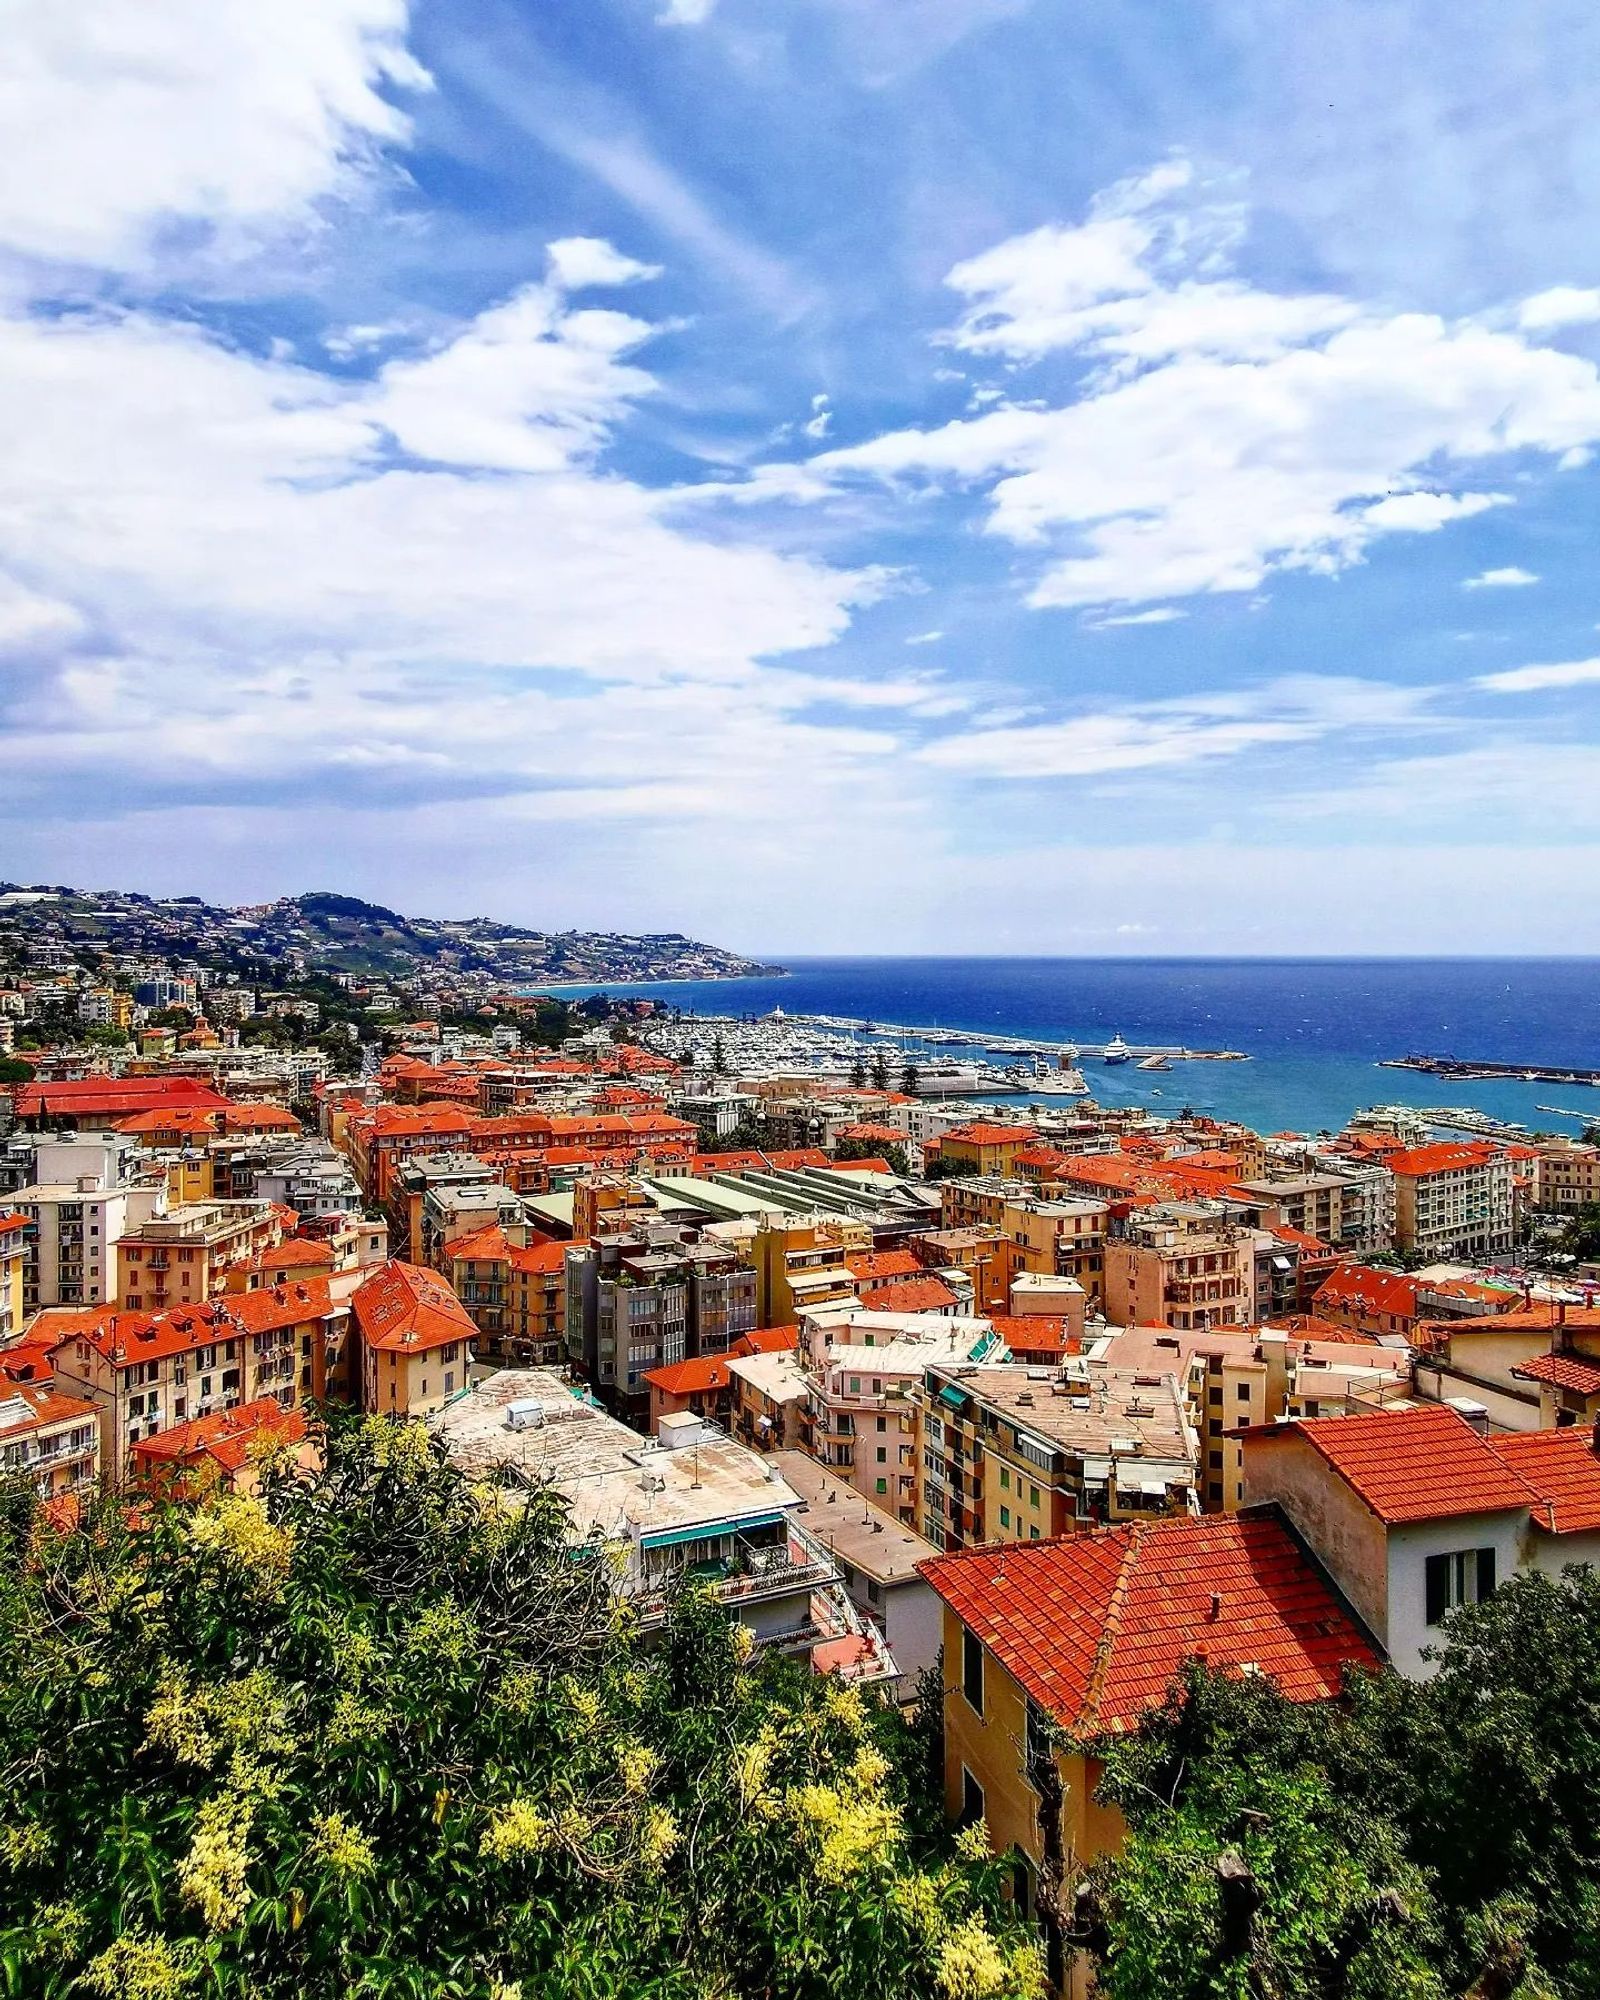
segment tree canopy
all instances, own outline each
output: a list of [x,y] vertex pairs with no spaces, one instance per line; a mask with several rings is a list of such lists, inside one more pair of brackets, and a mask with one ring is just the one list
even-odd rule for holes
[[637,1631],[604,1552],[570,1547],[562,1502],[546,1492],[514,1506],[451,1469],[419,1427],[372,1419],[335,1430],[320,1473],[264,1461],[259,1492],[187,1505],[93,1503],[76,1529],[59,1530],[20,1484],[0,1490],[0,1980],[6,1994],[146,2000],[347,1995],[527,2000],[755,2000],[1025,2000],[1038,1989],[1037,1951],[1007,1919],[997,1871],[971,1836],[943,1852],[924,1845],[915,1747],[893,1714],[856,1691],[760,1654],[711,1598],[686,1590],[661,1633]]
[[1101,1993],[1113,2000],[1583,2000],[1600,1989],[1600,1581],[1588,1569],[1559,1581],[1524,1573],[1483,1603],[1454,1613],[1440,1669],[1430,1682],[1358,1675],[1337,1703],[1294,1705],[1262,1677],[1226,1678],[1195,1667],[1170,1702],[1109,1754],[1102,1789],[1130,1826],[1124,1853],[1094,1869],[1080,1899]]

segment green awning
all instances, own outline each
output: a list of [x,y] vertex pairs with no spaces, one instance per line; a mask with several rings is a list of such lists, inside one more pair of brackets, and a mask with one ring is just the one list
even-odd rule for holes
[[939,1400],[954,1409],[959,1409],[965,1406],[968,1399],[966,1391],[953,1385],[948,1385],[939,1391]]
[[755,1529],[781,1525],[785,1518],[783,1512],[775,1511],[730,1520],[712,1521],[679,1529],[644,1533],[641,1537],[641,1546],[647,1551],[733,1534],[742,1534]]

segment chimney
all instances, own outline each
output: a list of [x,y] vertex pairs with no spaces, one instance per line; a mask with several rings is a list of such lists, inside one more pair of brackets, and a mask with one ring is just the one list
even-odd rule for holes
[[1210,1597],[1209,1622],[1217,1622],[1220,1618],[1223,1600],[1221,1593],[1213,1592]]

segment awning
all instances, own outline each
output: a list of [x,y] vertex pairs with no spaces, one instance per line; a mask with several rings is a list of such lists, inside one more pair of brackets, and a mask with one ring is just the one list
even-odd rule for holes
[[648,1551],[733,1534],[743,1534],[756,1529],[781,1525],[786,1517],[778,1510],[729,1520],[715,1520],[678,1529],[646,1532],[640,1536],[641,1547]]
[[1145,1473],[1136,1476],[1124,1477],[1119,1474],[1118,1483],[1119,1490],[1125,1493],[1134,1493],[1159,1496],[1165,1493],[1170,1482],[1166,1476]]
[[1112,1461],[1108,1458],[1087,1458],[1083,1459],[1083,1477],[1087,1480],[1105,1480],[1109,1478],[1112,1470]]
[[968,1400],[967,1392],[953,1385],[948,1385],[940,1390],[938,1399],[953,1409],[959,1410],[965,1406]]

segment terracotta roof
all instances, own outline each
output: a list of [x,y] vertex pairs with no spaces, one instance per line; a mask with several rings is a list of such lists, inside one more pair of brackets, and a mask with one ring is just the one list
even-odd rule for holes
[[510,1250],[509,1261],[513,1269],[528,1275],[553,1275],[564,1271],[568,1244],[558,1241],[549,1241]]
[[28,1407],[25,1415],[12,1414],[0,1423],[0,1436],[11,1437],[21,1432],[66,1421],[97,1421],[95,1406],[78,1398],[58,1393],[49,1383],[13,1383],[0,1388],[0,1410],[13,1401],[19,1401]]
[[0,1233],[29,1228],[33,1226],[32,1219],[18,1212],[0,1213]]
[[453,1290],[430,1270],[393,1259],[375,1271],[352,1295],[351,1305],[366,1345],[382,1351],[422,1351],[457,1341],[472,1341],[478,1330]]
[[1586,1396],[1600,1395],[1600,1364],[1567,1354],[1543,1354],[1513,1366],[1510,1371],[1513,1376],[1541,1382]]
[[756,1329],[739,1337],[730,1345],[729,1353],[732,1358],[761,1353],[789,1352],[797,1349],[799,1337],[798,1322],[785,1325]]
[[1343,1417],[1305,1419],[1254,1427],[1244,1434],[1253,1439],[1272,1439],[1294,1434],[1309,1442],[1375,1515],[1388,1524],[1527,1508],[1530,1493],[1479,1433],[1453,1409],[1440,1405]]
[[1537,1496],[1533,1516],[1538,1525],[1555,1534],[1600,1530],[1600,1460],[1590,1426],[1574,1426],[1555,1430],[1494,1437],[1486,1441],[1491,1449]]
[[709,1393],[727,1388],[731,1382],[727,1356],[699,1356],[650,1371],[644,1375],[645,1382],[665,1396],[676,1396]]
[[876,1281],[919,1276],[924,1267],[909,1249],[893,1250],[856,1254],[846,1258],[846,1268],[858,1284],[870,1284]]
[[188,1077],[116,1077],[97,1075],[79,1079],[22,1085],[15,1091],[14,1110],[20,1120],[40,1116],[102,1117],[112,1119],[144,1111],[174,1107],[177,1103],[224,1108],[229,1100],[210,1086]]
[[935,1591],[1056,1721],[1071,1731],[1092,1735],[1128,1730],[1151,1705],[1161,1702],[1186,1660],[1202,1656],[1213,1668],[1260,1669],[1293,1700],[1319,1699],[1337,1692],[1345,1665],[1376,1667],[1374,1647],[1279,1520],[1267,1515],[1175,1518],[1049,1541],[998,1545],[929,1560],[919,1570]]
[[226,1302],[233,1317],[246,1331],[254,1334],[300,1324],[326,1315],[334,1310],[328,1278],[297,1279],[231,1296]]
[[1368,1310],[1402,1318],[1415,1318],[1418,1282],[1414,1277],[1373,1266],[1348,1264],[1335,1268],[1315,1293],[1313,1303],[1325,1312],[1330,1307],[1352,1304],[1359,1298]]
[[906,1313],[929,1313],[946,1311],[957,1302],[957,1294],[941,1279],[930,1274],[918,1277],[897,1280],[873,1289],[869,1295],[872,1311]]
[[1081,1342],[1071,1334],[1067,1316],[1046,1314],[1012,1315],[989,1313],[986,1317],[1015,1357],[1034,1351],[1065,1355],[1081,1352]]
[[500,1223],[490,1223],[462,1235],[447,1240],[442,1248],[449,1257],[469,1260],[492,1261],[509,1261],[511,1246]]
[[9,1384],[46,1384],[53,1379],[54,1371],[53,1355],[60,1335],[30,1335],[0,1351],[0,1393]]
[[1402,1150],[1391,1155],[1386,1163],[1394,1174],[1412,1178],[1465,1169],[1480,1168],[1499,1157],[1498,1149],[1484,1142],[1450,1142],[1446,1141]]
[[248,1404],[196,1418],[133,1445],[133,1456],[138,1460],[182,1462],[206,1456],[231,1473],[244,1465],[257,1441],[271,1437],[291,1444],[306,1438],[306,1421],[300,1409],[285,1410],[274,1397],[261,1397]]
[[1028,1144],[1037,1140],[1037,1133],[1032,1126],[1009,1125],[993,1121],[976,1120],[950,1128],[942,1136],[942,1143],[952,1141],[979,1145]]

